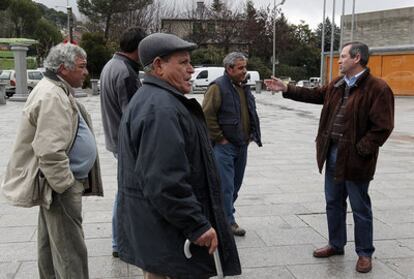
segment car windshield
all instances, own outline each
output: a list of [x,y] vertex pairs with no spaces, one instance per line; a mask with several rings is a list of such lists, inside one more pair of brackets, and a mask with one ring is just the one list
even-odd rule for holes
[[0,80],[8,80],[10,79],[11,71],[3,71],[0,75]]

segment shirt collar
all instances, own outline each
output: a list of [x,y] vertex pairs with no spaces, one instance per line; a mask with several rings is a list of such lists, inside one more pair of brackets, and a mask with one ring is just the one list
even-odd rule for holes
[[362,71],[355,75],[350,78],[348,78],[345,74],[344,78],[344,82],[345,81],[348,87],[352,87],[356,82],[361,75],[367,70],[365,69],[362,70]]

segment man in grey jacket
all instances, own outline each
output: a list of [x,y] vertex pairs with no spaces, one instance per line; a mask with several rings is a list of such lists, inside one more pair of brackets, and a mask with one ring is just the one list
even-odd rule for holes
[[73,88],[80,87],[88,73],[85,50],[76,45],[62,43],[52,48],[45,61],[46,75],[32,91],[24,107],[21,122],[4,178],[2,188],[4,196],[14,205],[26,207],[40,205],[37,236],[39,277],[43,279],[54,278],[89,278],[87,249],[85,244],[82,226],[82,195],[103,195],[96,144],[92,129],[90,117],[83,106],[73,98]]
[[[113,57],[103,68],[100,79],[101,91],[101,105],[102,119],[105,137],[105,141],[106,149],[114,154],[117,159],[118,137],[118,132],[120,121],[129,101],[141,85],[139,78],[138,44],[145,36],[145,32],[139,28],[130,28],[123,33],[120,40],[120,51],[115,53]],[[112,255],[118,258],[118,251],[116,237],[116,226],[117,222],[116,213],[117,195],[116,195],[113,209],[112,228]]]

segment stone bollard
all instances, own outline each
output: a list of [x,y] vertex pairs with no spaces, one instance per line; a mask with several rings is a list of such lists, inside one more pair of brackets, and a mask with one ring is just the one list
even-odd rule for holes
[[0,104],[6,104],[6,97],[5,90],[6,84],[4,83],[0,83]]
[[262,82],[263,81],[260,80],[256,81],[255,93],[256,92],[258,94],[260,94],[262,90]]
[[90,82],[91,80],[92,94],[93,95],[99,95],[98,80],[99,79],[91,79]]

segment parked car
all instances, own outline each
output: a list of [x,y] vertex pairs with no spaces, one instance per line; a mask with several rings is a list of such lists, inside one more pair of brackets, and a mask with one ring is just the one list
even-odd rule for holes
[[311,84],[309,85],[312,87],[316,87],[320,86],[320,78],[318,77],[310,77],[309,80]]
[[[16,90],[16,75],[15,70],[3,70],[1,74],[0,75],[0,80],[4,82],[5,81],[7,82],[6,89],[6,96],[10,97],[14,95]],[[27,80],[28,92],[29,94],[32,90],[43,77],[43,75],[42,71],[38,70],[27,70]]]
[[301,80],[297,82],[296,85],[296,86],[301,87],[311,87],[312,85],[310,81],[308,80]]
[[[193,90],[195,92],[204,92],[212,81],[213,81],[224,74],[224,67],[195,67],[191,79]],[[256,85],[256,81],[260,80],[260,74],[256,71],[248,71],[246,75],[246,84],[252,86],[254,89]]]

